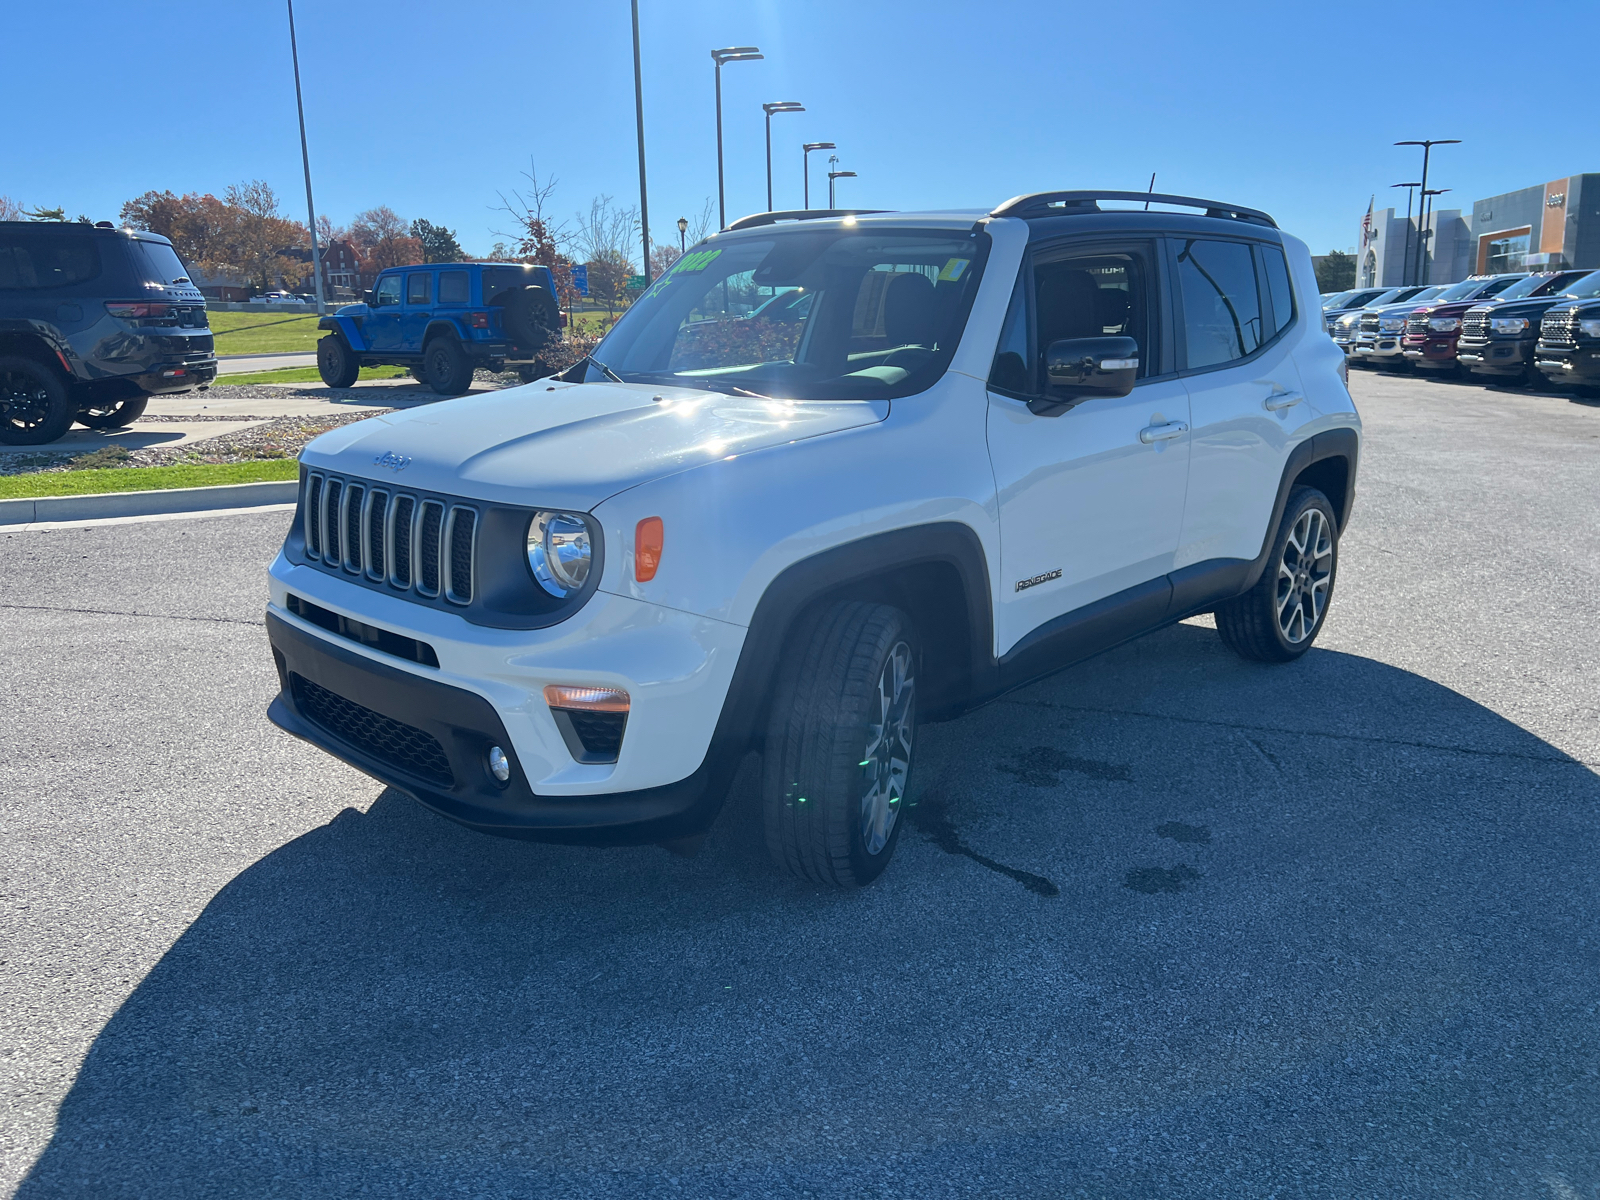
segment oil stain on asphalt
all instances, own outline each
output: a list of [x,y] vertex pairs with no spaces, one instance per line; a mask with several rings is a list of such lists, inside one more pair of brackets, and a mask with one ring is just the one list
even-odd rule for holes
[[1021,754],[1014,762],[997,764],[998,769],[1014,776],[1025,785],[1036,787],[1056,787],[1061,785],[1060,772],[1070,771],[1102,781],[1132,782],[1131,770],[1125,766],[1072,756],[1050,747],[1036,746]]
[[1013,879],[1035,894],[1051,898],[1060,896],[1059,888],[1047,878],[1003,864],[969,847],[962,841],[941,797],[931,793],[907,809],[906,818],[934,844],[947,853],[965,856],[988,869]]

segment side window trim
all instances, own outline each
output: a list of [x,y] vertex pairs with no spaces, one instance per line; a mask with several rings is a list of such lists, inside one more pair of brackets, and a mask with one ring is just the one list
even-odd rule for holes
[[[1274,347],[1288,333],[1296,327],[1297,321],[1293,320],[1287,327],[1276,333],[1251,352],[1241,357],[1210,365],[1190,368],[1187,364],[1186,326],[1182,298],[1176,285],[1178,274],[1178,257],[1181,239],[1166,237],[1167,249],[1165,256],[1174,285],[1170,290],[1170,302],[1174,315],[1173,327],[1178,345],[1177,369],[1174,374],[1185,377],[1229,369],[1252,362]],[[1255,247],[1273,244],[1254,239],[1218,235],[1193,239],[1211,241],[1227,241],[1246,244],[1251,250],[1258,290],[1258,310],[1264,302],[1271,304],[1270,291],[1263,292],[1264,268],[1261,263],[1262,257]],[[1298,307],[1294,311],[1298,318]]]

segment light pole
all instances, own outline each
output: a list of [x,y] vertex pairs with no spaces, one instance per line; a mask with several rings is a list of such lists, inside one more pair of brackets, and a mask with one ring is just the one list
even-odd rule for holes
[[[1432,211],[1432,197],[1444,194],[1453,189],[1429,189],[1423,188],[1420,202],[1423,207],[1422,228],[1420,235],[1425,251],[1428,249],[1428,244],[1433,231],[1427,228],[1427,223]],[[1424,252],[1423,258],[1424,274],[1417,281],[1425,286],[1431,277],[1431,257]]]
[[831,211],[836,208],[834,196],[834,181],[839,178],[843,178],[856,177],[856,172],[852,171],[829,171],[829,207]]
[[[1420,187],[1424,193],[1424,204],[1428,177],[1429,157],[1432,146],[1438,144],[1460,144],[1461,139],[1434,139],[1430,140],[1410,140],[1393,143],[1397,146],[1405,145],[1422,146],[1424,150]],[[1417,267],[1414,277],[1418,283],[1422,282],[1422,265],[1425,252],[1426,235],[1424,230],[1419,228],[1417,259]]]
[[641,203],[640,208],[642,244],[643,255],[642,272],[648,287],[651,273],[645,147],[642,101],[642,80],[638,4],[638,0],[632,0],[632,24],[636,104],[636,119]]
[[771,129],[771,117],[774,113],[795,112],[805,112],[804,106],[797,102],[775,102],[762,104],[766,117],[766,171],[767,193],[767,211],[773,211],[772,166]]
[[676,223],[678,231],[680,235],[680,256],[686,252],[686,236],[688,225],[688,220],[684,217],[679,217]]
[[292,4],[292,0],[287,0],[289,27],[302,152],[303,166],[306,186],[311,250],[311,261],[318,315],[325,315],[326,307],[319,252],[305,128]]
[[1410,265],[1411,237],[1411,221],[1412,213],[1413,189],[1421,186],[1419,182],[1406,182],[1390,185],[1395,188],[1403,187],[1407,189],[1408,201],[1406,220],[1405,256],[1402,267],[1402,278],[1400,286],[1408,286],[1408,277]]
[[804,208],[809,209],[809,153],[815,150],[826,149],[832,150],[837,148],[835,143],[827,142],[803,143],[804,154],[803,158],[804,196]]
[[710,53],[715,63],[716,129],[717,145],[719,224],[719,228],[726,228],[721,90],[721,70],[725,62],[757,60],[764,58],[757,47],[728,47],[720,49],[713,49]]

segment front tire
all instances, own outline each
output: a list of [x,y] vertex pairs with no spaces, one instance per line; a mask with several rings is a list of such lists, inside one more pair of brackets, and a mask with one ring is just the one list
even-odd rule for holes
[[73,422],[76,410],[69,400],[66,384],[54,370],[32,359],[18,356],[0,357],[0,443],[16,445],[39,445],[55,441],[65,434]]
[[845,888],[864,886],[884,871],[898,843],[916,728],[916,676],[921,654],[907,615],[888,605],[849,600],[827,608],[801,628],[780,669],[763,755],[762,805],[765,841],[775,864],[809,881]]
[[1216,628],[1224,643],[1243,658],[1266,662],[1288,662],[1308,651],[1325,621],[1337,573],[1338,529],[1331,503],[1319,489],[1298,485],[1291,492],[1262,577],[1247,593],[1216,608]]
[[317,364],[320,377],[326,386],[337,388],[347,388],[353,385],[359,377],[360,364],[355,354],[339,334],[330,334],[317,342]]
[[77,414],[77,422],[91,429],[106,430],[126,427],[144,414],[150,398],[147,394],[106,402],[97,402],[86,407]]
[[473,366],[465,351],[452,336],[438,336],[426,346],[424,353],[424,366],[429,384],[437,394],[448,396],[457,396],[469,390],[473,376]]

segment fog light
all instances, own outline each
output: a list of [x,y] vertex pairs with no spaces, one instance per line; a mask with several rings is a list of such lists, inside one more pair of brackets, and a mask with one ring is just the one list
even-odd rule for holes
[[508,757],[500,746],[492,746],[488,753],[488,760],[490,771],[497,781],[504,783],[509,780],[511,771]]

